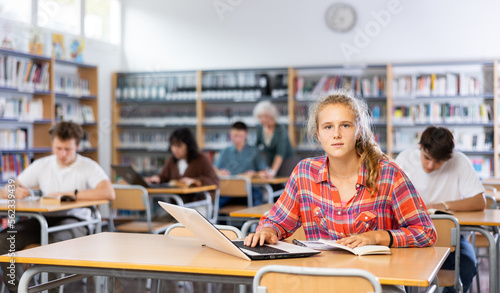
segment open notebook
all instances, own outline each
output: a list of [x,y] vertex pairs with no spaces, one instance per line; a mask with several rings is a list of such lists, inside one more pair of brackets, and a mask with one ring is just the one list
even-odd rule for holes
[[305,257],[321,253],[319,251],[283,242],[279,242],[273,245],[267,244],[262,246],[252,247],[245,246],[242,240],[231,241],[201,214],[197,210],[167,203],[159,201],[159,205],[183,225],[197,237],[202,240],[205,246],[227,253],[246,260],[259,260],[285,258]]

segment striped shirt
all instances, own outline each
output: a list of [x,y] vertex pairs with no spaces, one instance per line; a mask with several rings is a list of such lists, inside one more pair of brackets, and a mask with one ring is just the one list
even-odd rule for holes
[[423,202],[410,181],[397,165],[386,160],[382,160],[379,165],[380,173],[377,183],[378,190],[373,196],[364,184],[364,178],[368,175],[367,170],[363,165],[358,176],[356,187],[357,193],[342,207],[338,189],[329,181],[327,156],[303,159],[295,168],[287,184],[284,192],[270,211],[268,215],[262,217],[257,230],[267,227],[272,227],[277,231],[279,239],[290,237],[296,229],[302,225],[308,240],[325,239],[337,240],[349,236],[375,230],[385,230],[390,231],[393,237],[393,247],[421,247],[430,246],[435,243],[437,235],[429,215]]

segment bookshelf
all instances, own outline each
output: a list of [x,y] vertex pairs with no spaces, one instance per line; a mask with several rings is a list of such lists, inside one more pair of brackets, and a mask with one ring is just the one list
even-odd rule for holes
[[282,115],[280,122],[288,126],[288,68],[268,68],[261,69],[216,70],[130,73],[116,73],[113,77],[113,117],[114,125],[112,162],[116,164],[131,163],[137,171],[146,174],[158,173],[161,168],[168,151],[168,138],[172,130],[179,127],[189,127],[196,136],[200,148],[212,158],[222,149],[231,143],[228,135],[232,122],[243,121],[249,126],[249,141],[256,141],[256,127],[258,122],[252,115],[253,108],[258,101],[271,100],[279,109]]
[[455,149],[464,152],[471,160],[479,176],[485,178],[498,175],[498,142],[497,95],[494,83],[496,79],[496,61],[486,62],[470,61],[472,62],[446,62],[391,64],[388,68],[390,91],[387,98],[387,110],[391,119],[387,134],[389,143],[387,151],[389,155],[395,156],[404,149],[417,146],[420,133],[428,126],[433,125],[448,127],[453,133],[456,145]]
[[[310,66],[287,68],[257,68],[168,72],[116,73],[113,78],[114,131],[113,136],[113,163],[135,162],[144,173],[153,173],[160,169],[165,158],[168,146],[162,140],[168,138],[169,129],[184,126],[189,127],[195,132],[200,148],[212,155],[229,144],[228,133],[232,122],[240,120],[249,125],[249,143],[254,139],[257,120],[252,117],[252,110],[257,102],[268,99],[276,105],[282,115],[279,122],[288,126],[290,140],[298,155],[304,157],[321,154],[321,150],[312,145],[305,132],[309,104],[316,97],[332,89],[343,88],[351,89],[368,104],[372,117],[375,136],[383,151],[393,158],[406,147],[417,147],[419,133],[430,125],[446,126],[453,131],[457,141],[457,149],[462,151],[470,157],[480,177],[499,177],[498,137],[498,66],[496,60],[490,61],[409,63],[379,64],[356,66]],[[184,76],[183,86],[165,86],[164,92],[173,91],[171,98],[155,99],[130,99],[130,91],[139,92],[138,85],[156,85],[155,80],[161,80],[161,76]],[[133,131],[147,137],[145,145],[136,149],[126,149],[121,140],[125,134]],[[160,118],[176,122],[154,124],[158,121],[147,108],[162,105],[157,110]],[[143,118],[140,125],[124,122],[135,115]],[[151,143],[150,133],[163,133],[158,142]],[[150,81],[134,81],[138,76],[149,76]],[[161,91],[150,86],[142,92]],[[161,150],[150,148],[154,145],[166,147]],[[129,100],[123,99],[125,87]],[[176,91],[182,92],[174,98]],[[144,113],[136,115],[134,111]]]
[[82,125],[86,134],[80,146],[80,153],[97,161],[99,134],[95,117],[98,115],[97,94],[98,90],[97,67],[83,64],[59,60],[43,56],[2,49],[0,49],[0,168],[1,172],[0,184],[4,184],[8,178],[16,177],[32,160],[51,154],[51,144],[48,132],[51,126],[61,119],[74,121]]
[[112,103],[113,115],[112,164],[132,164],[141,174],[154,174],[160,171],[169,151],[168,139],[172,131],[180,127],[189,127],[196,135],[198,126],[197,102],[199,98],[197,87],[199,74],[195,71],[178,71],[169,72],[113,74],[113,98]]
[[278,109],[280,116],[278,120],[280,124],[289,125],[288,106],[288,68],[253,68],[251,69],[227,70],[210,70],[202,72],[201,103],[203,111],[202,124],[200,128],[202,135],[200,147],[212,157],[217,155],[219,151],[231,144],[229,133],[230,127],[234,122],[243,121],[249,128],[248,142],[253,145],[257,141],[256,128],[259,124],[259,120],[253,117],[253,109],[256,103],[265,100],[271,101]]

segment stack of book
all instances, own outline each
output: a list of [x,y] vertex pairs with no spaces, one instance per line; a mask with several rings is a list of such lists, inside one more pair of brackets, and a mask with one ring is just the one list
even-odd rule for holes
[[16,88],[22,91],[26,91],[30,92],[37,91],[49,91],[49,62],[43,61],[35,61],[27,58],[23,58],[9,55],[7,56],[0,56],[0,87]]

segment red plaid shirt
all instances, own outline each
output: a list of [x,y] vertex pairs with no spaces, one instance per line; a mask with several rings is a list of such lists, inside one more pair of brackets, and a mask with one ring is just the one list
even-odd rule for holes
[[364,179],[367,175],[367,171],[363,164],[358,177],[356,187],[357,193],[342,207],[339,194],[337,188],[330,182],[328,172],[328,160],[326,156],[303,159],[297,166],[288,181],[284,192],[270,211],[268,215],[262,217],[257,230],[267,227],[273,227],[278,233],[278,238],[283,239],[292,235],[294,231],[302,225],[308,240],[323,239],[330,239],[334,240],[357,234],[375,230],[390,230],[393,236],[393,247],[421,247],[430,246],[435,243],[437,236],[436,232],[423,202],[410,181],[404,173],[395,163],[384,160],[379,163],[380,173],[377,183],[378,191],[372,196],[364,183]]

